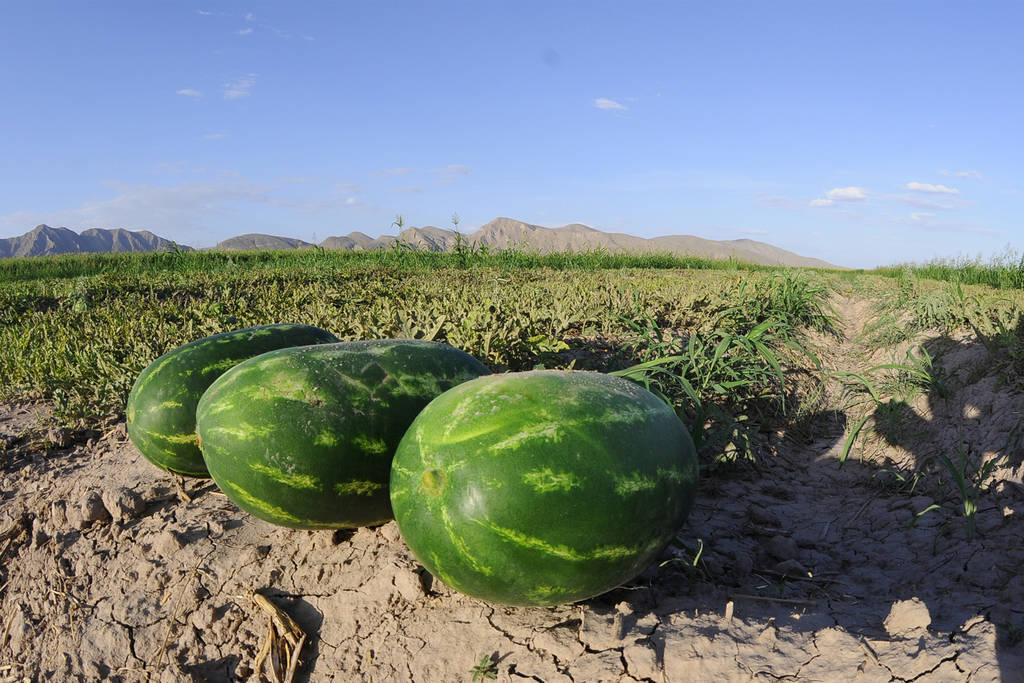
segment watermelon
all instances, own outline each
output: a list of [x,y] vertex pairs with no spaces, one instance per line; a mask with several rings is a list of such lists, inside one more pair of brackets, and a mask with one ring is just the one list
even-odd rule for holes
[[219,488],[243,510],[272,523],[295,528],[346,528],[375,525],[392,519],[388,490],[391,460],[397,445],[415,416],[434,398],[458,384],[490,372],[476,358],[443,343],[412,340],[370,340],[274,351],[245,361],[223,375],[204,393],[197,410],[198,435],[207,466]]
[[160,468],[185,476],[210,477],[196,442],[195,411],[201,395],[220,375],[243,360],[275,349],[340,341],[334,335],[317,327],[294,324],[273,324],[226,332],[210,336],[185,344],[159,357],[143,370],[134,383],[126,405],[127,431],[132,442],[145,457]]
[[689,432],[670,407],[647,390],[624,379],[592,372],[542,370],[477,378],[440,395],[419,414],[400,443],[392,465],[390,492],[396,521],[409,548],[429,572],[454,589],[485,601],[514,605],[550,605],[573,602],[601,594],[635,577],[655,560],[674,537],[691,509],[698,479],[698,462]]

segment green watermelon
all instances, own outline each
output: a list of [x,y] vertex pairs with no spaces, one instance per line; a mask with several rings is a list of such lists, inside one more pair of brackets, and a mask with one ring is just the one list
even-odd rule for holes
[[698,482],[698,463],[690,434],[671,408],[647,390],[624,379],[591,372],[542,370],[481,377],[440,395],[419,414],[400,443],[392,465],[390,492],[395,517],[405,541],[424,567],[450,587],[485,601],[515,605],[550,605],[572,602],[601,594],[631,579],[652,563],[674,537],[690,511]]
[[371,340],[274,351],[241,363],[218,379],[201,398],[197,411],[198,434],[208,469],[221,490],[241,508],[271,523],[298,528],[339,528],[374,525],[392,519],[388,490],[391,460],[399,442],[412,420],[432,399],[458,384],[490,372],[472,356],[445,344],[413,340]]
[[340,341],[334,335],[317,327],[295,324],[271,324],[212,335],[180,346],[154,360],[136,379],[126,405],[127,431],[132,442],[147,459],[163,469],[182,475],[194,477],[210,477],[196,441],[196,407],[203,392],[223,373],[243,360],[276,349]]

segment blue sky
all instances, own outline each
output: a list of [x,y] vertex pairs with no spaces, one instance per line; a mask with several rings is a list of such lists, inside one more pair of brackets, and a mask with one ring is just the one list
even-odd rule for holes
[[147,229],[190,246],[206,247],[237,233],[262,232],[318,241],[358,229],[372,236],[396,232],[391,223],[399,213],[408,225],[450,227],[453,212],[465,234],[500,215],[552,227],[572,222],[643,236],[690,234],[712,239],[751,238],[853,268],[1023,249],[1024,233],[1024,46],[1024,4],[1015,2],[312,2],[58,2],[13,0],[0,6],[0,132],[0,237],[19,235],[38,225]]

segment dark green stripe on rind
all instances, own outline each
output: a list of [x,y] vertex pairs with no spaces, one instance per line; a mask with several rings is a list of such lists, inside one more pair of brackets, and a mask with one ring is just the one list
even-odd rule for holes
[[478,360],[445,344],[411,340],[371,340],[274,351],[240,363],[213,383],[198,403],[197,422],[207,466],[218,485],[242,508],[273,523],[300,528],[347,527],[378,524],[392,518],[388,486],[392,456],[399,440],[420,410],[439,394],[457,384],[489,372]]
[[186,476],[208,477],[209,473],[196,442],[195,410],[202,394],[222,373],[246,359],[276,349],[317,344],[339,342],[333,334],[312,326],[292,324],[276,324],[222,333],[194,341],[172,350],[153,361],[136,379],[126,406],[127,429],[130,439],[144,456],[159,467]]
[[393,463],[391,484],[394,513],[407,543],[425,567],[454,588],[481,599],[509,604],[544,605],[580,600],[606,591],[632,578],[652,562],[674,536],[689,512],[697,484],[697,459],[688,432],[669,407],[651,393],[627,381],[594,373],[542,371],[485,377],[465,383],[436,399],[419,415],[400,444]]

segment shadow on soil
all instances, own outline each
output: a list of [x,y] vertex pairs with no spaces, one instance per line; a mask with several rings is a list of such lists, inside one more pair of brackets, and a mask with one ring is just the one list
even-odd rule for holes
[[[691,633],[689,645],[674,637],[672,628],[659,628],[649,639],[667,669],[681,646],[703,658],[700,643],[733,637],[741,653],[754,627],[759,645],[779,649],[783,630],[810,637],[823,645],[837,626],[848,635],[844,654],[862,660],[852,671],[869,671],[906,680],[923,674],[1006,681],[1024,680],[1024,604],[1020,600],[1024,545],[1021,428],[1024,397],[1009,389],[985,344],[939,337],[924,344],[935,361],[935,381],[914,399],[882,402],[873,414],[873,428],[843,467],[839,467],[847,416],[831,410],[809,417],[824,435],[809,445],[784,438],[773,443],[777,452],[753,466],[703,479],[697,503],[682,534],[690,536],[691,551],[643,576],[644,580],[588,602],[590,609],[610,614],[620,601]],[[810,654],[800,675],[814,677]],[[822,647],[811,647],[819,656],[833,656]]]
[[[1020,364],[1020,351],[1024,346],[1024,322],[1004,338],[963,341],[940,335],[921,345],[935,361],[935,370],[925,392],[915,400],[894,398],[880,404],[874,414],[874,429],[890,448],[885,470],[897,491],[918,500],[914,521],[920,524],[928,515],[940,515],[942,531],[951,526],[955,532],[952,539],[968,552],[960,587],[952,586],[954,593],[972,592],[985,603],[982,611],[997,630],[997,661],[1002,680],[1024,680],[1024,607],[1019,598],[1019,569],[1024,562],[1021,550],[1024,533],[1020,520],[1024,489],[1020,484],[1024,461]],[[970,619],[972,610],[965,605],[959,617]],[[952,547],[947,552],[951,559],[957,557]]]

